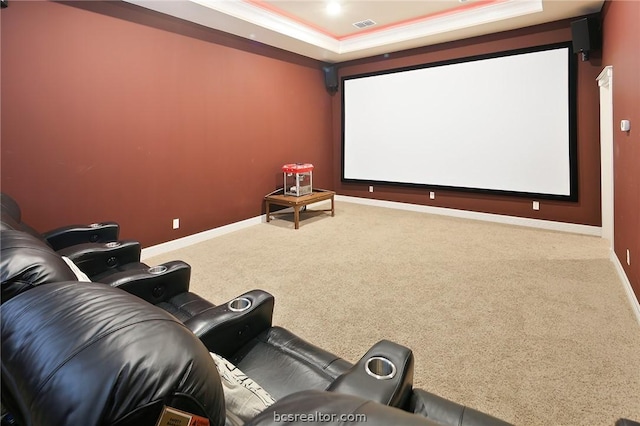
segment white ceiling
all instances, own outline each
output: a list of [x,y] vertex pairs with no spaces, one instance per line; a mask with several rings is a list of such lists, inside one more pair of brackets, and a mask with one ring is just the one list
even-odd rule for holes
[[[326,62],[339,62],[519,28],[595,13],[601,10],[604,0],[359,0],[339,0],[341,13],[333,16],[326,11],[327,0],[123,0],[149,9]],[[374,21],[375,25],[360,29],[352,24],[366,20]]]

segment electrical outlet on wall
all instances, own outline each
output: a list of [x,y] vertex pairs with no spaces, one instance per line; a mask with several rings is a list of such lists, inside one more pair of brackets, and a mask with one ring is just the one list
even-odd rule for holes
[[370,193],[374,192],[374,187],[373,186],[369,186],[369,192],[372,192]]
[[178,229],[180,225],[179,222],[179,218],[174,218],[176,219],[173,219],[172,225],[173,229]]
[[630,251],[628,248],[626,251],[626,259],[627,265],[630,265]]
[[533,210],[537,210],[536,211],[540,209],[540,206],[539,201],[533,201],[533,205],[532,203]]
[[431,191],[429,194],[429,198],[432,200],[435,199],[435,192]]

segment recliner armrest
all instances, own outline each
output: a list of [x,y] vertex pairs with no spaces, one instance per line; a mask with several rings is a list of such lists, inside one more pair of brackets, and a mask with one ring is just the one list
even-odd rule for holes
[[141,247],[139,242],[132,240],[106,243],[88,243],[71,246],[58,251],[61,256],[66,256],[76,264],[78,268],[91,278],[95,276],[118,266],[140,261]]
[[103,222],[87,225],[71,225],[62,227],[43,233],[42,236],[53,249],[57,251],[73,245],[88,243],[104,243],[118,240],[119,232],[119,225],[115,222]]
[[512,426],[511,424],[495,417],[446,399],[421,389],[414,389],[411,399],[409,411],[436,422],[440,425],[463,426]]
[[413,384],[414,362],[412,351],[408,348],[387,340],[382,340],[371,347],[367,352],[351,369],[340,376],[326,389],[330,391],[354,395],[386,405],[404,409],[408,406]]
[[182,261],[172,261],[150,268],[140,262],[140,268],[127,270],[109,275],[99,281],[114,287],[119,288],[129,293],[139,297],[155,305],[182,293],[188,292],[190,279],[191,267],[186,263]]
[[[225,358],[229,358],[243,346],[262,332],[271,326],[274,306],[274,296],[262,290],[252,290],[224,304],[213,307],[204,311],[184,322],[189,329],[196,334],[209,350]],[[235,307],[234,301],[239,305],[246,300],[251,304],[242,311]]]

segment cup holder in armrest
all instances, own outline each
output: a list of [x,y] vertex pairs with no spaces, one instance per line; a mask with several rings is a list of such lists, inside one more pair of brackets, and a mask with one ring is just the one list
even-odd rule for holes
[[365,364],[365,369],[366,373],[375,378],[379,380],[387,380],[391,379],[395,376],[396,372],[396,367],[394,363],[388,359],[384,357],[375,356],[368,359]]
[[102,223],[92,223],[88,225],[91,228],[99,228],[105,225]]
[[120,246],[122,244],[119,242],[107,242],[109,243],[105,243],[105,247],[110,248],[115,248]]
[[252,304],[251,300],[245,297],[239,297],[235,299],[234,299],[229,302],[228,303],[228,307],[231,311],[236,312],[242,312],[250,308]]
[[148,269],[148,273],[156,275],[159,274],[161,274],[167,271],[167,267],[163,265],[158,265],[160,266],[155,266],[151,267]]
[[274,296],[262,290],[253,290],[212,308],[209,308],[187,320],[183,323],[205,344],[209,351],[230,359],[245,345],[264,331],[271,327],[274,303]]
[[391,406],[402,408],[406,407],[409,402],[413,383],[413,367],[414,363],[412,351],[408,348],[387,340],[382,340],[371,347],[363,357],[350,369],[337,378],[328,386],[327,390],[342,393],[350,394]]

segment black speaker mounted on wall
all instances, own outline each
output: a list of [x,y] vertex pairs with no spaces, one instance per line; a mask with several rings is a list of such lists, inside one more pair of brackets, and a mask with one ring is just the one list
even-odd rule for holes
[[2,8],[6,8],[8,5],[8,0],[0,0],[0,7]]
[[337,69],[335,65],[324,65],[323,67],[324,81],[326,90],[331,94],[333,94],[337,92],[339,85],[338,80]]
[[599,17],[595,16],[587,17],[571,22],[573,53],[581,53],[582,61],[585,61],[589,59],[589,52],[600,49],[602,36],[601,33],[601,26]]

